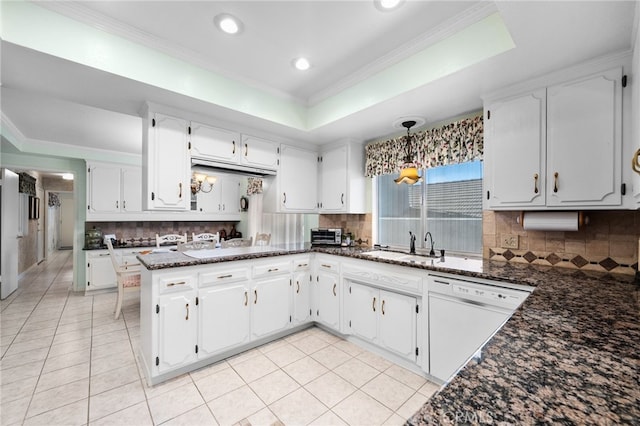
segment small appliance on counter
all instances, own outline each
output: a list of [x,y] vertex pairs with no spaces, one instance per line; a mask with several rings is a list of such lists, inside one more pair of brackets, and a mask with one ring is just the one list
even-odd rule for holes
[[342,229],[336,229],[316,228],[311,230],[311,239],[310,239],[312,246],[341,246],[342,242]]

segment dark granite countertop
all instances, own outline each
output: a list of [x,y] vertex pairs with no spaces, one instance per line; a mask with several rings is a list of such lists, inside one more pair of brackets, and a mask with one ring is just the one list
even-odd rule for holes
[[406,424],[427,424],[640,424],[640,287],[632,276],[485,260],[469,269],[454,269],[431,266],[429,262],[414,264],[373,258],[364,254],[372,249],[346,248],[311,248],[307,245],[273,247],[268,251],[206,259],[194,259],[179,253],[157,253],[138,257],[147,268],[156,269],[309,252],[318,252],[473,277],[504,281],[536,287],[533,293],[483,348],[481,358],[472,360],[448,383],[444,385]]

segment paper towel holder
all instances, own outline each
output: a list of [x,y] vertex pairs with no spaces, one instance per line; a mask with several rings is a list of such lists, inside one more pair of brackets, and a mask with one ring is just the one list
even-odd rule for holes
[[[589,218],[583,211],[579,211],[578,214],[578,227],[581,228],[589,224]],[[524,220],[525,211],[521,211],[519,215],[516,219],[516,222],[522,226],[523,226]]]

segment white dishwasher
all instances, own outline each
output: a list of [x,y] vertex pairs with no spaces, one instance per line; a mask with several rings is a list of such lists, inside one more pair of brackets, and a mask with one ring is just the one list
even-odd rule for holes
[[525,286],[512,287],[507,283],[488,284],[443,276],[431,275],[428,282],[429,324],[429,367],[431,375],[443,381],[448,381],[484,344],[506,321],[517,307],[522,303],[533,289]]

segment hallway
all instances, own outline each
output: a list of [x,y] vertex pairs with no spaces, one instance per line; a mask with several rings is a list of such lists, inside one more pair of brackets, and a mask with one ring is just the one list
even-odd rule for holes
[[1,302],[1,424],[52,425],[106,424],[121,425],[183,424],[196,425],[240,425],[357,424],[401,424],[426,402],[439,387],[419,376],[316,327],[310,328],[153,387],[148,387],[136,359],[139,331],[138,294],[128,293],[123,306],[123,315],[117,320],[112,319],[116,293],[88,296],[72,292],[72,251],[56,251],[48,260],[29,270],[21,280],[20,287],[8,299]]

